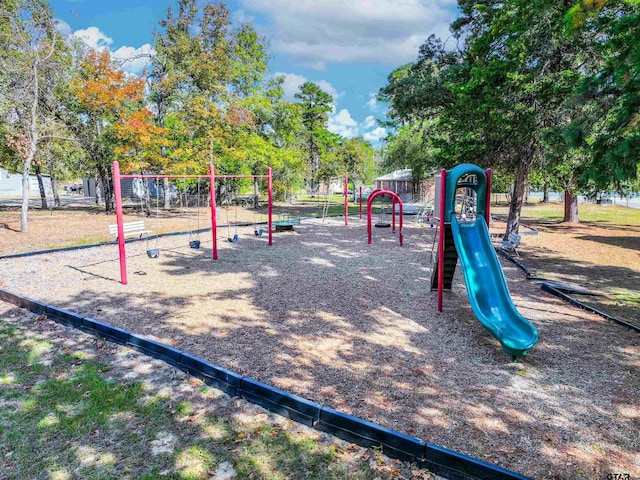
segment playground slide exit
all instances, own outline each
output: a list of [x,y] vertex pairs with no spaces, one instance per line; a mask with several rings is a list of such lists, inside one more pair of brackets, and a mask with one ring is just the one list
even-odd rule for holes
[[460,222],[452,215],[451,224],[455,244],[462,268],[469,299],[474,314],[487,331],[500,341],[504,352],[515,357],[523,355],[536,344],[538,337],[536,327],[519,313],[513,304],[501,266],[491,241],[484,216],[478,216],[474,222]]

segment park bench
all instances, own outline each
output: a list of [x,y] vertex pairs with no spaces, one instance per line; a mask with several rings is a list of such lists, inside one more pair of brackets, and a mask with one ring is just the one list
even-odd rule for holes
[[[151,233],[151,230],[147,229],[143,220],[127,222],[123,222],[124,237],[136,236],[141,237],[146,234]],[[118,234],[117,224],[108,224],[109,233],[117,238]]]
[[517,256],[519,256],[517,249],[521,240],[521,236],[513,232],[509,234],[508,240],[502,240],[501,245],[504,250],[513,252]]

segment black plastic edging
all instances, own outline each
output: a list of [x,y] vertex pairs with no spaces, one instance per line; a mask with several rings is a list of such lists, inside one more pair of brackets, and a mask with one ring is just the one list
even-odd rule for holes
[[542,281],[541,286],[542,290],[560,298],[577,307],[596,314],[604,318],[636,331],[636,332],[640,333],[640,327],[617,318],[579,301]]
[[380,446],[388,456],[415,462],[419,465],[452,480],[529,480],[528,478],[510,471],[420,440],[371,422],[314,403],[308,400],[235,373],[169,346],[110,325],[57,307],[26,298],[0,288],[0,300],[20,306],[35,313],[43,313],[62,324],[75,327],[88,333],[130,347],[150,356],[158,358],[231,395],[238,396],[299,422],[365,447]]
[[426,467],[432,472],[438,475],[444,476],[450,480],[530,480],[529,478],[491,464],[444,448],[433,444],[426,444]]
[[391,457],[398,458],[402,460],[423,463],[425,453],[426,443],[418,438],[408,436],[375,423],[364,420],[332,409],[328,407],[323,407],[320,411],[320,418],[314,428],[331,434],[342,439],[368,447],[377,446],[382,446],[384,453]]
[[199,358],[183,352],[181,356],[178,368],[193,376],[202,380],[208,385],[216,388],[232,396],[238,396],[237,392],[243,377],[233,372]]
[[297,422],[311,427],[316,424],[320,416],[321,406],[311,401],[271,386],[262,383],[246,377],[244,377],[240,383],[240,387],[237,394],[248,401],[262,406],[267,409]]
[[520,262],[515,258],[504,250],[498,247],[497,252],[508,260],[513,263],[525,273],[527,279],[533,278],[532,274],[526,266]]

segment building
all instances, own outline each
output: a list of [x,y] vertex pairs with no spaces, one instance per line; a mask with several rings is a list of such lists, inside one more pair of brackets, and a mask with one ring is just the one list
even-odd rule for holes
[[403,202],[423,202],[432,190],[430,187],[433,183],[432,179],[422,181],[418,183],[414,182],[412,175],[412,169],[400,169],[376,178],[375,180],[375,188],[390,190],[399,195]]
[[[0,197],[22,197],[22,174],[18,173],[11,173],[5,169],[0,168]],[[40,198],[40,193],[37,176],[34,174],[30,174],[28,182],[29,186],[28,193],[29,197]],[[42,175],[46,196],[52,196],[51,182],[48,175]]]

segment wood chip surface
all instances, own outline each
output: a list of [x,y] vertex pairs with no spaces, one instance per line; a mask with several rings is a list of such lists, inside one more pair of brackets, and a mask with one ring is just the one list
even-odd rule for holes
[[148,259],[145,242],[127,244],[128,285],[121,285],[117,245],[0,261],[0,279],[5,289],[86,315],[166,343],[234,371],[336,409],[535,478],[544,479],[606,478],[608,474],[627,474],[640,479],[640,337],[632,331],[575,308],[541,291],[508,262],[502,261],[512,297],[519,311],[537,326],[541,342],[519,363],[514,364],[472,314],[459,267],[452,291],[444,294],[444,313],[436,313],[436,292],[430,292],[430,253],[435,229],[406,226],[403,248],[389,229],[374,229],[373,245],[367,245],[366,226],[354,218],[347,228],[339,220],[305,221],[292,233],[276,233],[271,248],[266,237],[254,237],[252,228],[238,228],[239,243],[226,242],[226,232],[220,232],[218,261],[212,261],[211,239],[203,233],[201,250],[189,249],[187,236],[159,238],[160,258]]

